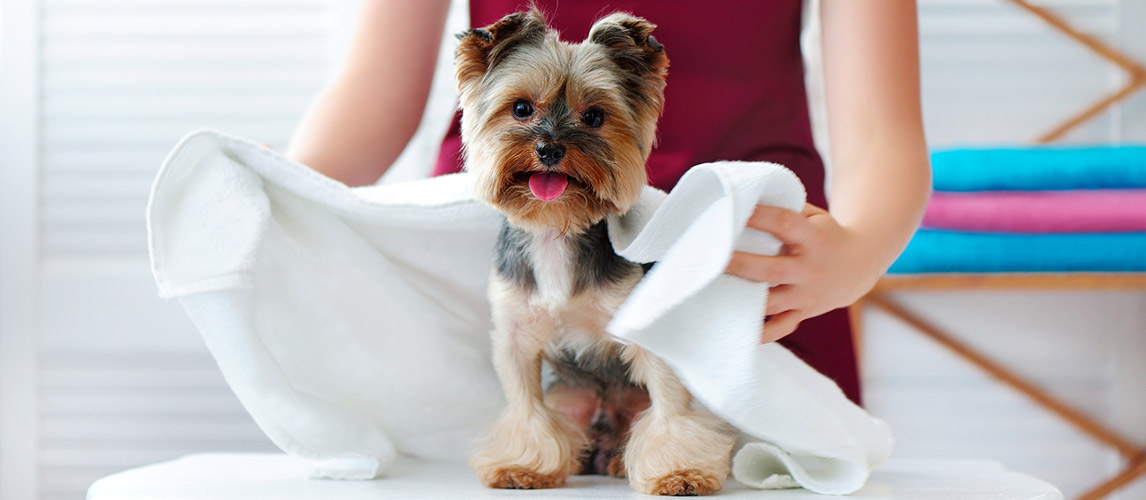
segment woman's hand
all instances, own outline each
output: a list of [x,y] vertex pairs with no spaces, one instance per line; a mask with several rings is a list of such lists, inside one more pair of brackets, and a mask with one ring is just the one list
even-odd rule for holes
[[831,187],[832,214],[808,204],[800,214],[773,207],[758,207],[747,225],[773,234],[785,244],[780,256],[769,256],[735,253],[726,271],[731,274],[774,285],[770,293],[761,341],[770,342],[790,334],[804,320],[853,303],[870,290],[907,244],[924,212],[931,184],[927,150],[923,133],[920,97],[916,1],[856,2],[849,0],[824,0],[821,4],[824,80],[832,166]]
[[863,236],[843,227],[826,210],[807,204],[800,213],[769,206],[757,206],[748,223],[748,227],[770,233],[784,243],[780,254],[773,257],[735,251],[726,270],[729,274],[772,285],[764,314],[768,317],[762,333],[762,344],[778,340],[793,332],[801,321],[853,303],[871,289],[884,270],[877,255]]

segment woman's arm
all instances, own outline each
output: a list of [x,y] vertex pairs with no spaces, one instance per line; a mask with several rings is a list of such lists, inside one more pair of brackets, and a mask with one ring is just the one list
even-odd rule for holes
[[308,110],[294,134],[287,152],[289,157],[351,186],[375,183],[399,155],[418,127],[429,94],[449,0],[363,0],[361,4],[349,54],[333,80],[328,83]]
[[923,128],[920,97],[918,36],[915,0],[884,1],[863,5],[845,0],[824,0],[822,7],[824,64],[829,132],[834,169],[830,189],[832,215],[841,225],[868,236],[881,275],[902,251],[921,219],[931,189],[931,172]]
[[735,253],[727,271],[746,278],[774,283],[766,314],[772,316],[764,328],[763,341],[774,341],[792,332],[801,321],[850,304],[867,293],[905,247],[921,217],[930,193],[930,169],[921,116],[916,6],[914,0],[859,2],[852,0],[823,0],[821,11],[825,85],[833,171],[830,186],[831,213],[809,205],[801,214],[770,207],[759,207],[748,225],[774,234],[785,243],[785,255],[774,257]]

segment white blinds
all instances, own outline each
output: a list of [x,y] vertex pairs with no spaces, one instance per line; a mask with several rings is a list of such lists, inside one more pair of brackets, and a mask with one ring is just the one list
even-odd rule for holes
[[43,143],[43,250],[47,259],[138,258],[145,255],[143,216],[149,185],[163,157],[181,135],[197,127],[217,127],[284,147],[294,124],[324,78],[327,65],[331,6],[319,0],[245,0],[237,1],[153,0],[44,0],[43,5],[42,105]]
[[318,0],[46,0],[42,1],[42,115],[41,216],[43,315],[41,335],[39,488],[41,499],[79,499],[93,480],[116,471],[197,451],[218,450],[274,450],[224,384],[221,374],[177,305],[158,301],[148,269],[144,217],[149,187],[164,156],[181,136],[198,127],[215,127],[285,148],[294,125],[331,67],[334,4]]

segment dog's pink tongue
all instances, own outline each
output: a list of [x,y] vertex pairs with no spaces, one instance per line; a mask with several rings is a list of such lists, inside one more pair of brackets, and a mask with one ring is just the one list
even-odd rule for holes
[[554,172],[547,173],[535,173],[530,176],[529,181],[529,186],[532,193],[538,198],[543,201],[550,201],[560,196],[564,191],[568,184],[568,179],[566,175]]

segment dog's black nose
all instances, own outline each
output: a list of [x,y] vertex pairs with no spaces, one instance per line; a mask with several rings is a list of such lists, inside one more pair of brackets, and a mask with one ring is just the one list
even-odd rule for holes
[[541,163],[547,166],[555,166],[565,155],[566,151],[564,146],[552,144],[547,144],[543,142],[537,142],[536,153]]

